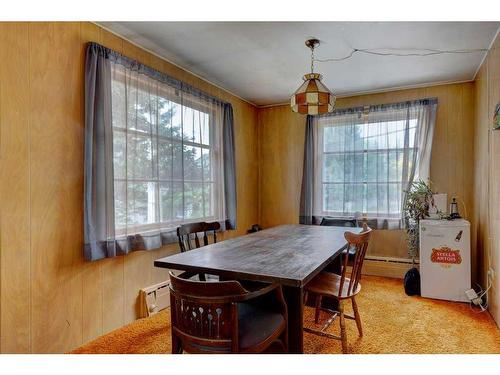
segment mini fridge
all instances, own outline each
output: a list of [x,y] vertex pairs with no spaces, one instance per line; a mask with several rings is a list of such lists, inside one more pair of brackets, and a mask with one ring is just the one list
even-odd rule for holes
[[454,301],[468,302],[465,291],[471,288],[470,241],[470,223],[462,219],[455,220],[420,220],[420,261],[421,295],[424,297]]

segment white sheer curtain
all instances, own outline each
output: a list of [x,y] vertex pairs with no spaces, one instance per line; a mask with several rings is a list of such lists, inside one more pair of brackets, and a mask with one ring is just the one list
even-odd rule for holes
[[332,114],[314,117],[314,130],[315,146],[313,216],[329,216],[350,217],[362,215],[372,220],[371,224],[379,228],[399,228],[403,226],[402,213],[406,190],[411,182],[417,179],[427,180],[429,176],[429,168],[437,102],[436,98],[416,101],[367,107],[362,107],[336,111]]
[[222,151],[222,141],[223,103],[204,100],[117,63],[111,63],[112,79],[112,119],[113,129],[115,218],[116,236],[127,238],[127,242],[134,241],[143,242],[146,248],[155,246],[147,241],[159,241],[158,233],[177,226],[181,223],[197,221],[224,221],[224,187]]

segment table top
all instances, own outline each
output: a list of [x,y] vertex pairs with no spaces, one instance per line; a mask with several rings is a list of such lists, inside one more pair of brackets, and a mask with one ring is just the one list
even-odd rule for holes
[[345,230],[356,233],[362,232],[362,228],[354,228],[302,225],[283,225],[224,241],[156,260],[153,264],[157,267],[219,275],[228,278],[273,282],[296,287],[302,287],[312,278],[332,261],[346,246],[344,235]]

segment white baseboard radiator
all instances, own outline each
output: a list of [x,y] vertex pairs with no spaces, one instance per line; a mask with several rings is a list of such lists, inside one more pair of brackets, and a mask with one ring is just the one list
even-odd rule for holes
[[[403,279],[405,274],[412,266],[412,259],[377,256],[371,255],[366,255],[365,260],[363,266],[363,274],[367,275],[380,276]],[[419,263],[417,259],[416,261],[417,265]]]

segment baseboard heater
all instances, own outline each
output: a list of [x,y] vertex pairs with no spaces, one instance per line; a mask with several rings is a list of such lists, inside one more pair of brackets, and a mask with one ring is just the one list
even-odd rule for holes
[[[403,278],[405,273],[413,266],[411,259],[400,258],[394,257],[386,257],[380,256],[366,255],[363,267],[363,274],[367,275],[382,276],[396,278]],[[420,262],[416,259],[415,263],[417,264]]]
[[[385,262],[396,263],[400,263],[411,264],[413,260],[404,258],[389,257],[379,256],[366,255],[364,260],[369,260]],[[415,260],[415,263],[419,263],[419,259]]]

